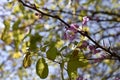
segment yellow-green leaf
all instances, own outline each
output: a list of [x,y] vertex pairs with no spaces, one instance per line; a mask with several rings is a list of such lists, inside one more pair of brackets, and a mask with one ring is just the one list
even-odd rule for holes
[[44,79],[48,76],[48,72],[49,72],[47,63],[46,63],[44,58],[42,58],[38,60],[36,66],[36,72],[39,77],[43,79]]
[[32,61],[31,60],[31,56],[29,52],[25,55],[25,57],[23,61],[23,67],[26,68],[30,67]]
[[70,78],[74,77],[72,75],[74,74],[75,75],[77,71],[78,68],[82,68],[87,66],[88,64],[88,60],[84,59],[85,58],[82,52],[79,52],[79,50],[74,50],[71,56],[69,62],[68,60],[67,68],[68,74]]
[[57,48],[55,47],[51,47],[53,48],[49,48],[47,52],[47,58],[53,60],[56,58],[57,54]]
[[9,32],[10,26],[10,20],[4,20],[4,23],[5,27],[2,33],[1,38],[6,44],[10,44],[12,42],[11,38],[12,34],[13,33]]
[[70,60],[68,63],[67,68],[68,74],[71,79],[72,75],[73,74],[77,72],[77,68],[78,68],[80,63],[78,62],[80,61],[74,60]]
[[21,21],[19,18],[13,25],[12,27],[13,31],[18,30],[19,29],[19,25]]
[[4,40],[5,34],[6,36],[9,31],[10,25],[10,21],[8,20],[4,20],[4,25],[5,27],[3,32],[2,33],[1,39]]

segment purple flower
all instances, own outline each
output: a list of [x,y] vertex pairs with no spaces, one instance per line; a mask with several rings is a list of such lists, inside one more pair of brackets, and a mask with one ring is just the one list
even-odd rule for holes
[[106,57],[106,56],[102,54],[101,55],[101,59],[107,58]]
[[[76,37],[76,33],[78,32],[79,28],[80,27],[76,24],[71,24],[69,28],[66,28],[66,30],[64,34],[64,39],[69,39],[71,41],[75,39]],[[82,26],[86,25],[87,21],[89,21],[89,19],[86,15],[84,18],[83,16]]]
[[120,80],[119,76],[118,78],[117,76],[114,80]]
[[76,80],[84,80],[88,80],[83,78],[85,77],[82,76],[79,76]]
[[83,41],[81,45],[82,46],[80,46],[77,48],[83,49],[84,48],[88,48],[86,47],[90,44],[86,41]]
[[69,29],[68,27],[68,30],[70,30],[76,33],[77,32],[77,28],[78,28],[80,27],[76,24],[71,24]]
[[95,54],[100,52],[102,50],[98,50],[94,49],[93,52]]
[[93,45],[89,45],[89,48],[91,51],[95,49],[95,46]]
[[82,43],[82,47],[86,47],[90,44],[86,41],[83,41]]
[[100,52],[102,50],[96,49],[97,48],[93,45],[89,45],[89,47],[90,51],[91,51],[95,54]]
[[89,19],[86,15],[84,18],[83,16],[82,26],[86,25],[86,24],[89,20]]
[[101,57],[98,58],[93,61],[95,62],[99,62],[105,59],[107,57],[105,55],[101,54]]
[[75,33],[76,34],[77,33],[77,29],[80,27],[76,24],[72,24],[71,23],[70,28],[67,28],[64,34],[64,39],[69,39],[71,41],[75,39],[76,37]]
[[83,80],[83,78],[84,77],[80,76],[75,80]]

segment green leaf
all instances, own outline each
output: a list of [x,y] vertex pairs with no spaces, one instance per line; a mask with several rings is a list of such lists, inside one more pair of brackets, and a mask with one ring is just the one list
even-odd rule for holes
[[49,45],[51,48],[55,46],[56,42],[52,41],[51,41]]
[[36,24],[35,29],[37,30],[43,27],[43,25],[41,24]]
[[19,25],[21,21],[19,18],[13,25],[12,27],[13,31],[18,30],[19,29]]
[[68,62],[67,68],[68,70],[68,74],[71,79],[72,75],[76,73],[78,68],[82,68],[88,65],[88,60],[84,59],[84,56],[82,52],[79,52],[79,50],[74,50],[72,53],[72,54],[69,61]]
[[6,29],[9,30],[10,25],[10,21],[8,20],[4,20],[4,24]]
[[1,39],[3,39],[5,35],[7,35],[8,32],[10,27],[10,21],[8,20],[4,20],[4,22],[3,22],[5,26],[4,30],[2,34]]
[[24,14],[25,10],[24,6],[21,4],[19,4],[19,7],[23,14]]
[[9,32],[10,25],[10,21],[8,20],[4,20],[4,22],[3,22],[5,26],[5,27],[2,33],[1,38],[4,42],[8,44],[11,43],[11,34]]
[[31,60],[31,56],[29,52],[28,52],[25,57],[23,61],[23,67],[26,68],[30,67],[32,61]]
[[47,47],[48,46],[45,46],[40,49],[42,52],[45,52]]
[[33,51],[37,49],[37,42],[39,42],[40,43],[42,39],[42,36],[39,35],[39,33],[35,33],[35,35],[30,35],[30,50],[32,50]]
[[16,22],[15,21],[12,27],[14,39],[15,50],[18,51],[19,49],[19,45],[21,40],[20,39],[20,34],[19,25],[21,21],[19,18]]
[[68,63],[67,68],[69,77],[71,78],[71,75],[77,72],[77,68],[78,68],[80,63],[78,62],[80,61],[76,60],[71,61],[71,59]]
[[44,58],[42,58],[38,60],[36,66],[36,72],[39,77],[43,79],[44,79],[48,76],[48,72],[49,72],[47,63],[46,63]]
[[54,60],[56,58],[57,54],[58,54],[57,49],[56,47],[52,47],[48,49],[47,54],[47,58],[51,60]]

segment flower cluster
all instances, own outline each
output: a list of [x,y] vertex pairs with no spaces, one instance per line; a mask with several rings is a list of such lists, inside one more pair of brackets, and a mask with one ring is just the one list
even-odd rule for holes
[[77,46],[77,48],[82,49],[87,48],[88,47],[91,52],[95,54],[100,52],[102,51],[95,46],[96,45],[91,45],[86,41],[85,40],[81,42],[83,43],[79,46]]
[[71,41],[76,38],[77,29],[80,27],[76,24],[72,24],[71,23],[70,28],[67,28],[64,34],[64,39],[70,39],[70,41]]
[[98,48],[94,45],[89,45],[89,48],[91,52],[95,54],[100,52],[102,50],[96,49]]
[[99,62],[105,59],[106,58],[108,57],[102,54],[101,55],[101,56],[93,61],[95,62]]
[[84,18],[83,16],[82,26],[86,25],[89,20],[89,19],[86,15]]
[[85,77],[82,76],[79,76],[76,80],[84,80],[88,80],[83,78]]
[[[76,37],[76,33],[77,33],[79,29],[79,25],[75,24],[71,24],[69,28],[66,28],[66,30],[64,34],[64,39],[69,39],[71,41],[75,39]],[[85,24],[86,26],[86,24],[89,20],[89,19],[87,16],[83,17],[82,26],[82,28]]]
[[90,44],[86,41],[85,40],[81,42],[83,43],[79,45],[75,48],[77,48],[81,50],[85,49],[89,49],[89,52],[93,53],[93,55],[97,54],[101,56],[99,57],[94,59],[94,62],[99,62],[109,57],[109,55],[100,54],[103,52],[99,49],[99,48],[94,45]]
[[[80,31],[84,31],[84,28],[83,28],[87,23],[89,20],[90,19],[86,16],[84,17],[83,18],[81,29],[82,28],[81,30],[79,26],[80,25],[75,24],[71,24],[69,28],[66,28],[66,30],[64,34],[64,39],[69,39],[67,40],[73,41],[76,37],[77,32]],[[101,50],[97,47],[94,45],[88,43],[88,41],[84,40],[80,42],[82,43],[75,48],[77,48],[81,50],[84,49],[88,49],[90,53],[97,54],[97,53],[101,53]],[[97,62],[102,60],[107,57],[103,55],[102,54],[99,58],[95,59],[95,62]]]

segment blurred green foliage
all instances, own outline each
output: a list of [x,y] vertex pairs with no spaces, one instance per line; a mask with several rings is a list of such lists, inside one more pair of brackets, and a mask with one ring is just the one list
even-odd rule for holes
[[[114,61],[106,60],[100,63],[94,63],[93,65],[92,61],[87,60],[85,56],[90,56],[91,58],[91,53],[87,54],[84,50],[88,49],[87,48],[83,50],[82,49],[78,50],[76,50],[75,46],[79,45],[82,41],[86,40],[90,42],[92,44],[87,38],[78,34],[75,34],[79,37],[72,42],[68,41],[70,40],[65,40],[63,39],[65,30],[65,25],[57,19],[46,16],[41,14],[37,16],[34,14],[39,13],[36,11],[31,9],[24,6],[17,0],[10,0],[3,4],[2,7],[5,11],[6,13],[10,13],[8,17],[5,15],[2,19],[2,23],[4,26],[0,31],[0,35],[2,43],[0,43],[1,52],[0,59],[4,53],[5,50],[6,54],[5,56],[4,54],[5,60],[3,59],[0,63],[0,76],[2,80],[6,80],[9,75],[13,72],[15,72],[11,75],[18,75],[20,80],[39,80],[39,76],[41,79],[56,80],[70,80],[68,79],[74,80],[80,75],[81,75],[88,79],[94,80],[109,79],[112,74],[112,80],[113,78],[118,76],[113,76],[114,72],[114,70],[118,70],[120,69],[116,66],[119,66],[118,62]],[[119,26],[118,22],[120,21],[120,16],[119,12],[120,6],[120,1],[118,0],[109,0],[111,1],[105,0],[107,1],[101,0],[22,0],[27,4],[31,5],[35,4],[37,9],[38,9],[48,14],[55,15],[57,15],[68,24],[76,23],[81,26],[82,16],[86,16],[90,17],[91,21],[88,25],[83,28],[83,31],[87,31],[91,37],[92,36],[96,41],[102,45],[102,40],[104,40],[104,36],[101,40],[100,38],[108,33],[108,35],[113,32],[114,35],[114,31],[107,31],[107,28],[110,28],[115,22]],[[111,39],[113,43],[112,47],[116,46],[119,47],[119,42],[120,38],[118,38],[119,34],[118,34],[117,38],[113,36],[112,35],[113,39],[110,38]],[[58,73],[54,71],[54,74],[50,74],[53,72],[51,71],[57,66]],[[116,32],[117,33],[119,33],[120,28],[118,28]],[[10,76],[10,79],[13,80],[14,76]],[[11,61],[11,64],[10,64],[6,62]],[[38,76],[36,78],[36,73],[37,73]],[[10,46],[7,49],[6,46]],[[101,66],[105,67],[106,68],[99,67]],[[96,36],[97,34],[97,38],[94,38]],[[107,43],[109,41],[106,41],[106,45]],[[52,70],[50,68],[52,65]],[[110,46],[106,46],[104,47],[108,47]],[[35,68],[36,72],[34,72]],[[96,35],[93,34],[96,33]],[[26,70],[29,69],[31,70]]]

